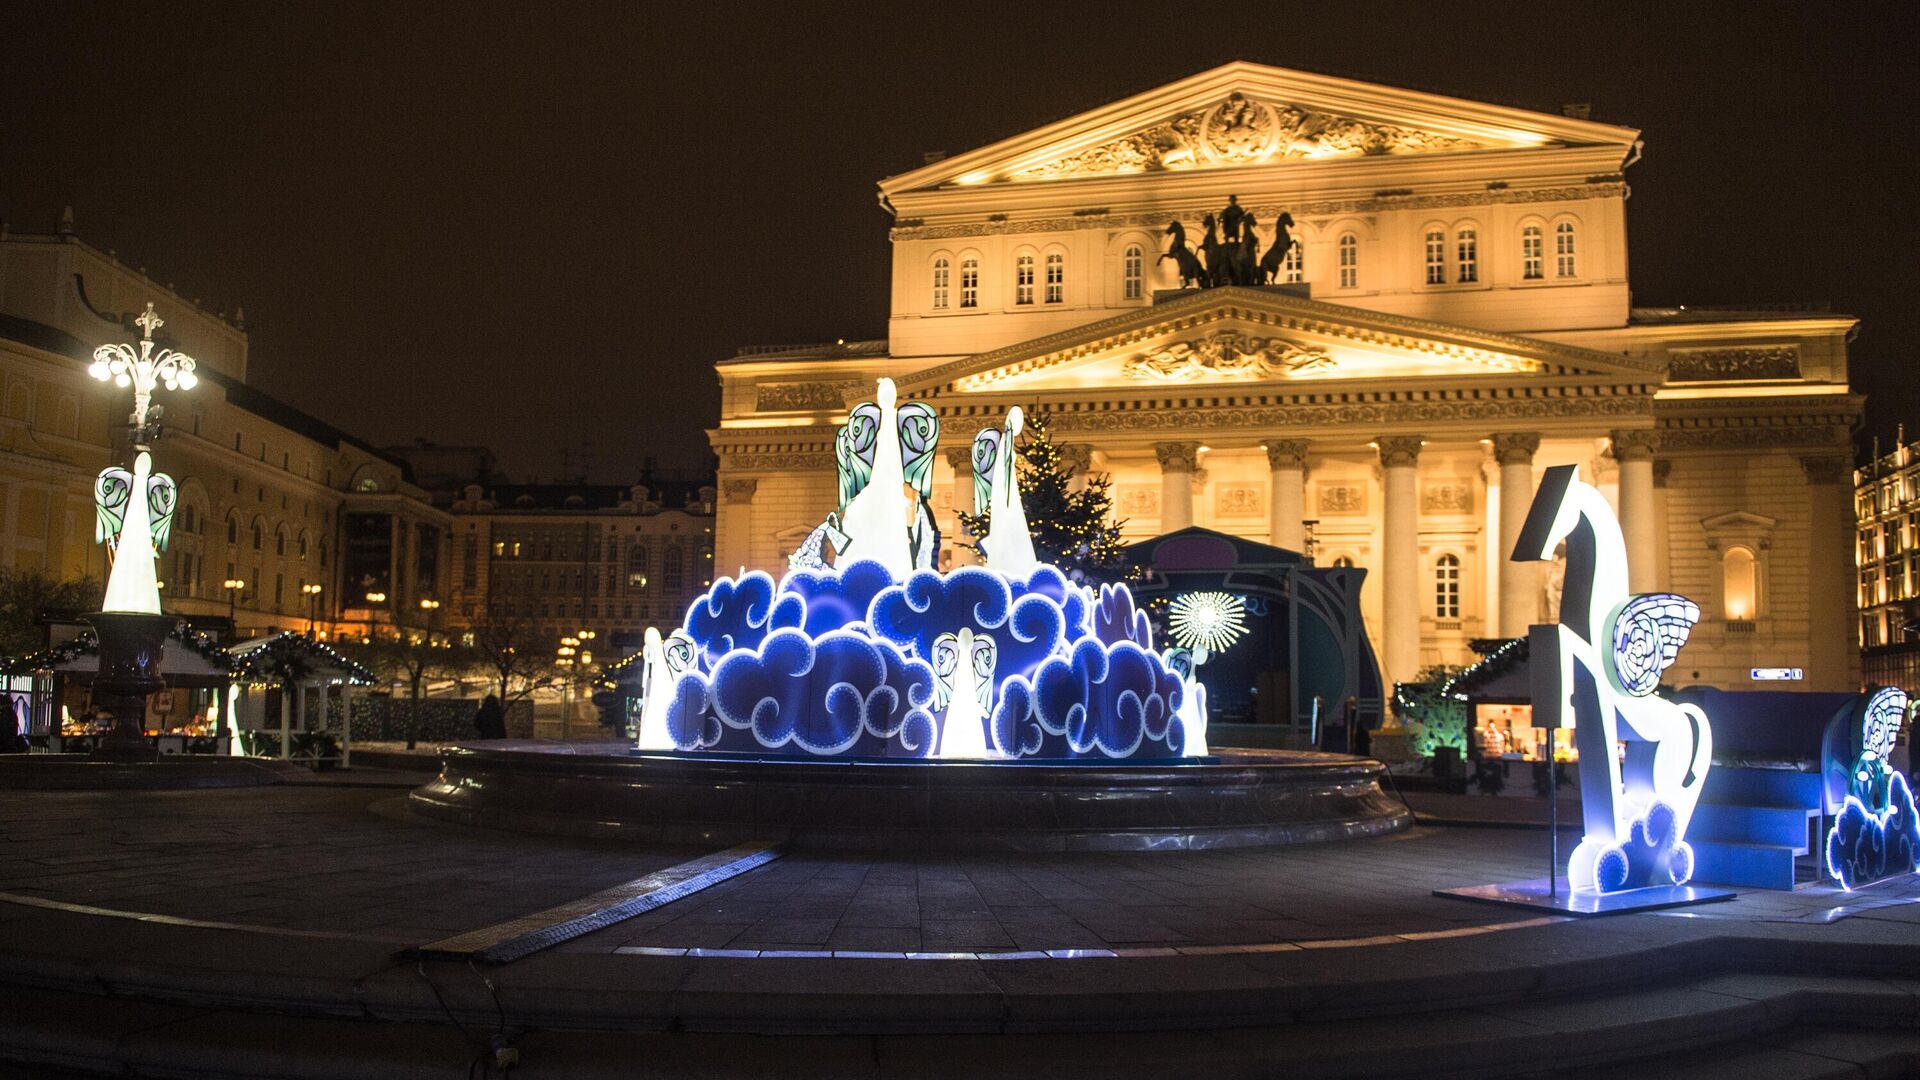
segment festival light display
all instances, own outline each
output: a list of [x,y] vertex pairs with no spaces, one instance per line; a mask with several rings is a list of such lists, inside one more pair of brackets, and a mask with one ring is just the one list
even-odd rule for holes
[[134,390],[134,407],[130,420],[135,459],[133,471],[111,465],[96,477],[96,541],[108,544],[114,555],[102,610],[159,615],[161,610],[155,564],[158,553],[165,550],[178,490],[167,474],[153,473],[149,447],[162,411],[150,404],[156,387],[185,391],[197,384],[196,363],[190,356],[157,346],[152,335],[164,323],[150,302],[135,322],[144,332],[137,348],[116,342],[98,347],[88,371],[94,378]]
[[[1701,613],[1687,598],[1670,594],[1628,595],[1626,551],[1618,521],[1601,492],[1578,479],[1574,465],[1547,469],[1512,557],[1517,561],[1548,561],[1565,541],[1566,573],[1558,624],[1534,626],[1529,637],[1535,726],[1575,729],[1585,833],[1568,860],[1567,877],[1573,890],[1608,893],[1649,886],[1685,884],[1693,873],[1693,851],[1684,838],[1711,764],[1712,736],[1708,716],[1696,706],[1672,703],[1656,695],[1661,674],[1671,665]],[[1618,741],[1626,742],[1624,761],[1615,749]]]
[[[1240,598],[1229,593],[1208,591],[1182,594],[1174,599],[1168,608],[1168,627],[1173,637],[1186,648],[1207,653],[1220,653],[1246,633],[1246,605]],[[1196,655],[1195,663],[1204,662],[1205,655]]]
[[880,379],[875,401],[856,407],[836,439],[840,504],[802,544],[781,581],[759,570],[719,578],[690,605],[683,625],[667,636],[649,630],[644,655],[644,694],[637,748],[645,751],[736,753],[809,758],[1074,759],[1170,759],[1204,752],[1204,706],[1153,644],[1149,623],[1123,585],[1083,586],[1036,559],[1019,494],[1012,444],[1023,426],[1019,408],[1010,409],[1005,427],[983,431],[973,444],[976,507],[991,514],[985,565],[936,570],[939,539],[931,508],[931,467],[940,431],[936,413],[923,402],[899,403],[891,380]]
[[1889,757],[1908,708],[1908,696],[1898,688],[1882,688],[1869,700],[1861,718],[1858,752],[1846,774],[1846,791],[1825,842],[1827,873],[1848,889],[1896,875],[1914,872],[1920,857],[1920,819],[1916,818],[1916,800],[1905,776],[1890,764]]

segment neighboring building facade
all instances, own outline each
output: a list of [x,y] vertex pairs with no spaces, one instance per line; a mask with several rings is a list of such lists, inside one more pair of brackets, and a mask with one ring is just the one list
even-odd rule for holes
[[1902,441],[1900,445],[1854,472],[1858,533],[1855,551],[1864,681],[1907,688],[1920,687],[1920,634],[1908,628],[1920,623],[1920,445]]
[[[126,463],[128,391],[95,382],[85,373],[95,346],[139,337],[130,320],[152,302],[165,322],[155,339],[194,358],[203,381],[190,392],[160,392],[155,401],[166,409],[163,437],[154,447],[156,469],[174,475],[180,488],[169,548],[158,561],[164,608],[183,615],[232,615],[242,638],[282,629],[364,633],[381,626],[427,627],[433,616],[419,601],[444,599],[449,519],[408,479],[404,463],[248,386],[245,328],[192,303],[74,236],[68,217],[54,235],[0,234],[0,366],[7,373],[0,428],[0,483],[6,487],[0,558],[15,566],[39,565],[62,576],[107,576],[106,550],[93,542],[93,476],[111,460]],[[238,591],[224,588],[229,579],[246,583]]]
[[[943,444],[934,479],[948,562],[965,561],[952,509],[969,504],[968,444],[1012,405],[1043,409],[1079,467],[1109,473],[1128,540],[1200,525],[1367,568],[1362,607],[1389,681],[1409,680],[1426,664],[1468,662],[1473,638],[1520,635],[1558,607],[1555,569],[1507,561],[1543,468],[1573,463],[1614,501],[1623,521],[1635,590],[1671,589],[1698,599],[1705,615],[1675,675],[1680,682],[1742,687],[1754,666],[1802,667],[1807,689],[1850,690],[1860,679],[1848,565],[1850,436],[1863,404],[1847,387],[1847,344],[1856,320],[1819,312],[1632,308],[1628,274],[1624,172],[1640,155],[1639,133],[1628,128],[1237,62],[881,182],[881,203],[895,217],[888,340],[750,349],[720,364],[718,564],[776,571],[836,503],[833,433],[881,375],[940,410]],[[1263,250],[1282,211],[1292,215],[1294,240],[1267,286],[1184,291],[1164,233],[1177,218],[1195,243],[1231,203],[1253,215]]]
[[471,623],[486,618],[529,624],[534,639],[557,639],[584,629],[594,631],[608,660],[619,655],[618,641],[635,640],[647,625],[677,626],[692,601],[712,582],[715,490],[711,485],[690,483],[623,486],[581,484],[469,485],[449,504],[453,522],[453,573],[450,605],[457,620]]

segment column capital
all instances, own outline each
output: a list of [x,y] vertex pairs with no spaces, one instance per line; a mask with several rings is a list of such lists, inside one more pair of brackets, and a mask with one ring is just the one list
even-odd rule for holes
[[1610,434],[1610,454],[1619,462],[1648,460],[1652,458],[1657,442],[1655,432],[1649,429],[1615,429]]
[[746,502],[751,500],[757,491],[758,479],[750,477],[735,477],[724,480],[723,489],[727,502]]
[[1192,473],[1196,467],[1200,443],[1195,442],[1162,442],[1154,444],[1155,454],[1163,472]]
[[1376,442],[1382,467],[1410,467],[1415,465],[1424,442],[1423,438],[1417,435],[1401,436],[1381,436]]
[[1300,439],[1270,440],[1264,443],[1271,470],[1294,469],[1305,469],[1310,444],[1308,440]]
[[1081,443],[1062,443],[1056,447],[1062,463],[1068,471],[1069,477],[1078,477],[1086,473],[1092,464],[1093,445]]
[[972,468],[972,448],[970,444],[964,446],[950,447],[945,450],[946,459],[956,473],[962,476],[970,475]]
[[1800,464],[1810,484],[1842,484],[1851,482],[1852,462],[1848,456],[1838,453],[1808,455],[1800,458]]
[[1500,465],[1530,465],[1541,441],[1541,435],[1537,432],[1501,432],[1493,435],[1492,442],[1496,459]]

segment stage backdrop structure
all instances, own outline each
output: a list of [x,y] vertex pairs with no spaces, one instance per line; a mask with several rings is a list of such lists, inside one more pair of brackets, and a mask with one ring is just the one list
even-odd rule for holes
[[[1552,732],[1572,727],[1579,752],[1579,777],[1585,832],[1566,863],[1565,888],[1557,878],[1441,892],[1450,895],[1596,914],[1729,898],[1730,892],[1689,887],[1695,861],[1686,832],[1712,764],[1712,730],[1707,714],[1696,705],[1675,703],[1657,695],[1661,675],[1673,662],[1701,614],[1696,604],[1678,594],[1628,594],[1626,549],[1618,521],[1599,489],[1579,480],[1574,465],[1547,468],[1511,558],[1517,561],[1549,561],[1563,543],[1566,569],[1558,623],[1530,628],[1533,723]],[[1624,741],[1624,759],[1615,749]]]
[[192,357],[156,345],[152,334],[164,324],[151,302],[135,321],[144,333],[136,347],[118,343],[99,346],[88,371],[94,378],[133,390],[134,408],[128,419],[135,466],[131,470],[109,465],[96,479],[97,541],[108,544],[113,556],[102,612],[87,617],[99,639],[99,673],[94,683],[94,702],[114,714],[113,728],[101,742],[96,756],[132,760],[151,758],[158,752],[145,741],[144,718],[146,696],[164,687],[160,666],[165,640],[177,620],[162,615],[155,563],[159,552],[166,549],[178,488],[169,476],[152,471],[151,443],[158,437],[163,409],[150,404],[156,387],[186,391],[198,383]]
[[1037,560],[1020,499],[1014,445],[1023,424],[1019,408],[1010,409],[1004,427],[982,431],[972,446],[977,509],[992,516],[984,566],[935,569],[939,541],[929,500],[939,429],[937,414],[923,402],[898,402],[892,380],[880,379],[875,401],[855,407],[836,439],[840,505],[805,541],[780,582],[760,570],[717,579],[670,634],[648,631],[637,751],[850,759],[923,758],[1029,761],[1163,761],[1205,754],[1203,705],[1189,698],[1191,666],[1183,649],[1156,651],[1149,622],[1124,585],[1082,586]]

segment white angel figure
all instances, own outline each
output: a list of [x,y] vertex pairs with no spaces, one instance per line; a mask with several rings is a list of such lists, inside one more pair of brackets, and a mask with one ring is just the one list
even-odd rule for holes
[[1009,409],[1004,430],[985,428],[976,438],[973,451],[977,513],[990,513],[989,532],[979,543],[988,567],[1017,580],[1027,579],[1039,565],[1019,491],[1015,444],[1023,426],[1023,410],[1015,406]]
[[908,528],[913,504],[908,500],[896,405],[896,387],[890,378],[879,379],[876,396],[880,415],[875,426],[872,471],[863,486],[844,504],[838,525],[848,538],[838,560],[841,565],[864,559],[880,562],[899,580],[904,580],[915,569]]
[[683,629],[677,629],[664,641],[656,628],[650,627],[644,632],[642,686],[643,701],[641,719],[636,738],[636,750],[660,751],[676,749],[668,728],[668,714],[680,675],[693,668],[697,645]]
[[942,633],[934,642],[934,664],[936,675],[936,707],[945,710],[937,756],[943,759],[983,759],[997,756],[988,745],[985,732],[985,721],[992,690],[992,680],[997,658],[997,646],[991,637],[975,636],[970,628],[963,628],[957,633]]
[[96,479],[96,541],[107,543],[115,554],[103,608],[108,611],[160,614],[160,602],[155,565],[158,552],[165,550],[169,539],[171,520],[177,500],[177,487],[169,475],[152,473],[152,456],[144,450],[137,454],[133,471],[109,466]]

